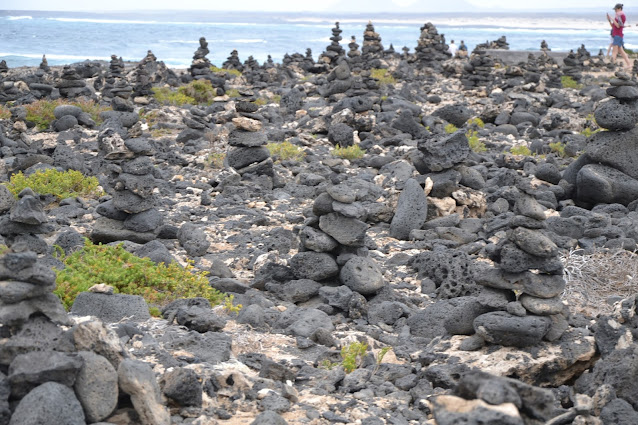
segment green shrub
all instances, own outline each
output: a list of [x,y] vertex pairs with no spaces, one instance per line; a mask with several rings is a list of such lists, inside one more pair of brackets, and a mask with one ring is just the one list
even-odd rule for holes
[[341,348],[342,364],[343,368],[346,373],[350,373],[356,369],[360,365],[363,358],[366,354],[369,346],[365,343],[355,342]]
[[12,175],[9,182],[4,184],[16,198],[22,190],[28,187],[38,194],[45,195],[53,195],[59,199],[82,196],[96,198],[103,195],[102,191],[99,187],[99,183],[97,178],[93,176],[86,177],[80,172],[75,170],[61,171],[54,169],[48,169],[44,170],[39,170],[29,176],[25,176],[21,171]]
[[510,153],[514,155],[520,155],[529,156],[531,155],[531,151],[527,146],[523,145],[518,145],[520,146],[515,146],[510,148]]
[[466,134],[469,144],[471,150],[477,153],[487,152],[487,148],[485,144],[480,140],[478,136],[478,132],[474,130],[467,130]]
[[239,77],[243,74],[239,71],[240,70],[219,68],[213,65],[210,68],[211,71],[217,73],[226,73],[236,77]]
[[481,129],[482,129],[485,127],[485,123],[484,122],[481,118],[477,117],[471,119],[466,122],[470,125],[474,125]]
[[59,254],[59,259],[64,263],[65,268],[57,271],[55,294],[60,298],[67,309],[71,307],[77,295],[96,284],[102,283],[113,286],[118,293],[142,296],[153,307],[163,306],[179,298],[204,297],[214,305],[222,303],[225,295],[211,287],[206,276],[206,272],[192,272],[192,266],[181,267],[176,261],[167,265],[163,263],[157,264],[146,258],[140,258],[125,250],[122,243],[116,246],[96,245],[87,239],[83,248],[69,255]]
[[209,80],[194,80],[186,85],[178,88],[178,93],[194,100],[193,104],[199,105],[200,104],[205,104],[209,105],[213,103],[214,98],[217,97],[217,92]]
[[549,146],[552,152],[556,153],[561,157],[565,157],[566,155],[565,150],[565,146],[563,143],[559,142],[552,142],[554,143],[549,143]]
[[450,134],[454,133],[459,130],[458,129],[454,124],[449,123],[444,127],[444,131],[448,134]]
[[332,155],[339,158],[351,160],[355,159],[359,159],[363,157],[366,151],[362,149],[357,145],[353,145],[348,147],[342,147],[338,145],[332,150]]
[[576,89],[580,90],[583,86],[583,85],[576,82],[572,77],[563,75],[565,76],[561,76],[561,83],[563,88],[569,88]]
[[396,80],[389,72],[388,74],[388,69],[382,69],[374,68],[370,70],[371,77],[379,81],[379,85],[396,84]]
[[11,118],[11,113],[9,109],[3,105],[0,105],[0,119],[7,119]]
[[160,103],[165,105],[182,106],[186,104],[195,104],[195,99],[180,92],[172,89],[168,87],[153,87],[154,98]]
[[232,98],[237,98],[241,97],[241,95],[237,89],[228,89],[230,90],[226,91],[226,95],[227,95]]
[[70,102],[61,99],[53,100],[41,99],[26,105],[25,108],[27,113],[26,120],[35,123],[38,130],[45,130],[49,128],[51,122],[55,119],[54,110],[58,105],[71,105],[80,107],[82,111],[88,113],[96,124],[100,125],[102,121],[99,116],[100,112],[111,110],[111,108],[97,104],[91,100],[78,100]]
[[276,160],[283,161],[288,160],[301,161],[305,156],[305,152],[299,147],[287,141],[279,143],[268,143],[266,146],[269,151],[271,156],[275,157]]

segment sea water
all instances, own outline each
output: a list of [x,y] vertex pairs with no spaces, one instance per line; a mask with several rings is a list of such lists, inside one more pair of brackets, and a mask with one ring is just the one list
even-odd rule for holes
[[[446,14],[385,14],[237,13],[204,11],[95,13],[30,11],[26,12],[0,11],[0,60],[5,59],[9,67],[37,66],[45,53],[50,65],[59,65],[88,60],[108,60],[113,53],[127,61],[140,61],[150,49],[157,57],[171,67],[189,67],[200,37],[205,37],[209,44],[209,60],[219,67],[235,48],[239,52],[240,60],[244,61],[251,55],[262,64],[270,54],[275,62],[280,62],[286,53],[304,53],[309,47],[315,59],[330,44],[331,28],[339,20],[343,39],[340,43],[346,51],[352,35],[361,46],[366,23],[371,20],[386,49],[392,44],[399,53],[405,45],[413,53],[420,34],[420,26],[431,21],[445,37],[447,42],[454,38],[457,46],[462,39],[470,50],[477,44],[506,35],[511,50],[538,50],[543,39],[553,51],[575,50],[583,44],[594,55],[609,45],[609,26],[604,15],[580,14],[537,14],[529,13],[507,14],[464,13]],[[638,48],[638,30],[629,20],[625,33],[625,47]]]

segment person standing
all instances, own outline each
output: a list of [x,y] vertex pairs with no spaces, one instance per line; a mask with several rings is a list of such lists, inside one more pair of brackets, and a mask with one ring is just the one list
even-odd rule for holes
[[454,40],[451,40],[451,42],[448,48],[448,52],[452,55],[453,58],[456,57],[456,54],[458,50],[458,46],[455,45]]
[[623,4],[617,3],[614,8],[615,14],[613,20],[608,13],[607,18],[612,30],[611,34],[613,38],[612,45],[612,56],[611,60],[614,64],[617,55],[620,54],[629,69],[631,66],[627,55],[623,48],[624,38],[623,29],[626,21],[626,17],[623,11]]

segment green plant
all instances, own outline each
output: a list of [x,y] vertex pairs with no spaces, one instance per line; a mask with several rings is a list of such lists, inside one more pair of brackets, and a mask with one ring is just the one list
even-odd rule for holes
[[372,68],[370,72],[371,77],[379,81],[379,85],[396,84],[396,79],[392,75],[388,73],[388,69]]
[[454,133],[459,130],[458,129],[454,124],[449,123],[444,127],[444,131],[448,134],[450,134]]
[[210,68],[211,71],[217,73],[225,73],[238,77],[242,75],[242,74],[239,70],[233,69],[229,69],[219,68],[213,65]]
[[485,144],[479,139],[478,135],[478,131],[474,130],[467,130],[466,135],[471,150],[477,153],[487,152],[487,148]]
[[50,124],[55,118],[54,111],[57,106],[64,105],[71,105],[79,107],[84,112],[88,113],[98,126],[102,121],[99,116],[101,112],[113,109],[112,108],[100,105],[91,100],[84,100],[80,99],[72,102],[66,102],[61,99],[53,100],[41,99],[26,105],[25,108],[27,113],[26,120],[35,123],[38,130],[45,130],[49,128]]
[[473,117],[475,118],[469,119],[467,123],[470,125],[475,125],[479,128],[483,129],[485,127],[485,123],[484,122],[481,118],[477,117]]
[[323,359],[319,365],[319,368],[327,370],[331,370],[337,366],[338,366],[342,363],[337,362],[333,362],[328,359]]
[[226,91],[226,95],[227,95],[232,98],[237,98],[241,97],[241,95],[237,89],[228,89],[230,90]]
[[561,157],[565,157],[566,155],[565,150],[565,146],[563,143],[559,142],[553,142],[548,144],[552,152],[556,153]]
[[366,151],[362,149],[357,145],[353,145],[348,147],[342,147],[338,145],[332,150],[332,155],[339,158],[351,160],[355,159],[359,159],[363,157]]
[[590,127],[586,127],[585,129],[581,131],[581,134],[588,138],[597,133],[603,130],[599,128],[594,130],[593,131]]
[[216,152],[209,154],[205,162],[207,166],[213,169],[219,169],[223,168],[226,155],[225,153],[221,152]]
[[268,103],[267,99],[261,97],[252,102],[258,106],[263,106],[267,104]]
[[54,169],[48,169],[44,170],[39,170],[29,176],[25,176],[21,171],[12,175],[9,181],[5,185],[16,198],[21,191],[28,187],[38,194],[47,195],[53,195],[60,199],[80,196],[96,198],[103,195],[102,191],[99,187],[99,183],[97,178],[93,176],[87,177],[80,172],[75,170],[61,171]]
[[564,75],[565,76],[561,76],[561,83],[563,88],[582,89],[583,85],[576,82],[572,77]]
[[360,365],[363,358],[366,354],[369,346],[365,343],[355,342],[341,348],[342,365],[346,373],[350,373],[356,369]]
[[514,155],[520,155],[529,156],[531,155],[531,151],[527,146],[523,145],[518,145],[520,146],[514,146],[510,148],[510,153]]
[[151,129],[151,134],[152,138],[156,139],[173,134],[171,129],[163,128],[157,128],[152,130]]
[[187,104],[195,104],[195,99],[184,94],[174,90],[168,87],[153,87],[154,98],[161,104],[177,106],[181,106]]
[[388,98],[388,96],[386,95],[382,95],[380,98],[381,101],[386,101]]
[[228,294],[224,299],[224,309],[227,313],[231,314],[232,313],[239,313],[239,311],[243,308],[243,304],[233,304],[234,299],[234,295],[230,294]]
[[3,105],[0,105],[0,119],[7,119],[11,118],[11,113],[9,109]]
[[158,307],[152,306],[153,307],[149,307],[149,312],[151,316],[156,317],[161,317],[161,311]]
[[372,373],[372,375],[376,374],[386,354],[391,350],[392,350],[392,347],[387,346],[382,348],[381,349],[377,354],[375,363],[375,367]]
[[116,246],[96,245],[87,239],[83,248],[69,255],[59,254],[59,259],[64,263],[65,268],[57,271],[55,295],[58,295],[67,309],[71,307],[78,293],[86,291],[92,286],[99,283],[110,285],[119,293],[143,296],[150,305],[156,307],[165,305],[172,301],[180,298],[203,297],[207,299],[215,306],[223,301],[224,294],[211,287],[206,276],[207,272],[193,272],[191,263],[182,268],[177,262],[156,264],[148,258],[140,258],[125,250],[122,243]]
[[301,161],[305,156],[305,152],[299,147],[287,141],[279,143],[269,143],[265,146],[269,149],[270,155],[276,158],[276,160],[283,161],[288,160]]
[[178,93],[180,93],[187,97],[194,99],[193,104],[205,104],[209,105],[213,103],[214,98],[217,97],[217,92],[209,80],[201,79],[203,80],[196,80],[192,81],[186,85],[178,88]]

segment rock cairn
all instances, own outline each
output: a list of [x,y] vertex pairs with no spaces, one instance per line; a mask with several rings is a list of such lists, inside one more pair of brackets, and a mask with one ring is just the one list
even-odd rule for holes
[[235,48],[231,53],[229,57],[227,59],[222,65],[223,69],[243,71],[244,67],[241,63],[241,62],[239,58],[238,52]]
[[48,62],[46,58],[46,55],[43,55],[42,60],[39,66],[39,69],[44,70],[42,71],[49,72],[50,70],[50,66],[49,68]]
[[67,98],[73,98],[85,95],[90,95],[90,89],[86,88],[86,83],[82,77],[75,71],[75,69],[69,66],[65,66],[63,69],[62,74],[56,84],[56,86],[59,90],[61,96]]
[[544,40],[542,40],[540,45],[540,49],[543,51],[551,51],[551,50],[548,45],[546,41]]
[[383,47],[380,35],[376,33],[373,25],[371,21],[369,21],[363,35],[362,56],[368,68],[376,68],[380,65],[379,61],[383,56]]
[[211,63],[206,57],[210,52],[208,48],[208,43],[205,38],[206,37],[202,37],[198,40],[200,45],[196,51],[195,51],[189,72],[194,79],[199,79],[207,77],[211,74]]
[[608,130],[594,134],[586,145],[584,154],[567,168],[563,178],[576,187],[574,197],[579,204],[589,206],[601,203],[617,203],[627,205],[638,198],[638,171],[634,165],[638,159],[638,150],[635,145],[635,138],[638,134],[636,107],[638,103],[638,89],[627,73],[616,72],[615,77],[610,80],[611,87],[606,90],[611,99],[600,103],[594,113],[596,123],[602,128]]
[[337,65],[330,73],[327,77],[328,85],[321,93],[324,97],[328,97],[334,94],[343,93],[352,87],[353,79],[350,68],[346,59],[342,57],[339,60]]
[[445,37],[441,34],[439,34],[436,28],[433,24],[428,22],[420,28],[420,35],[415,52],[416,60],[420,63],[432,67],[439,67],[439,62],[450,58],[450,55],[448,51],[448,46],[445,42]]
[[0,63],[0,75],[5,75],[8,73],[9,69],[8,64],[7,66],[6,60],[1,60]]
[[[228,165],[234,169],[241,175],[251,174],[259,176],[273,176],[273,162],[270,156],[270,153],[266,146],[268,139],[266,134],[263,130],[261,122],[250,118],[240,116],[232,119],[235,128],[231,131],[228,137],[229,150],[226,157]],[[237,113],[252,113],[256,111],[256,104],[249,102],[238,102],[235,106]]]
[[472,53],[468,62],[463,65],[463,72],[461,76],[461,82],[464,89],[468,90],[483,87],[489,87],[492,85],[493,77],[491,71],[495,64],[495,60],[484,50],[475,50]]
[[[115,241],[128,240],[138,243],[145,243],[154,240],[163,222],[163,218],[160,212],[155,208],[156,202],[154,191],[157,185],[154,175],[154,167],[151,157],[153,150],[148,140],[139,138],[125,139],[111,127],[103,128],[98,137],[99,152],[107,163],[108,186],[104,188],[113,198],[100,204],[96,210],[102,217],[97,219],[90,237],[95,242],[107,243]],[[107,125],[112,125],[114,121],[107,121]]]
[[356,37],[353,35],[349,44],[348,43],[349,50],[347,54],[349,60],[350,66],[352,71],[357,72],[363,69],[362,67],[363,63],[363,59],[361,55],[361,51],[359,49],[359,45],[356,41]]
[[556,341],[568,327],[566,317],[570,314],[560,298],[565,286],[563,275],[563,269],[557,245],[540,230],[545,227],[544,209],[533,196],[522,193],[516,202],[514,208],[515,215],[510,222],[510,230],[506,231],[507,237],[499,242],[497,250],[491,257],[495,266],[485,268],[478,274],[477,283],[495,289],[513,291],[516,296],[516,301],[509,302],[504,309],[479,315],[474,321],[475,334],[488,342],[506,346],[524,347],[538,344],[541,340]]
[[[131,96],[133,89],[124,75],[124,65],[122,59],[117,57],[118,56],[112,54],[109,69],[102,92],[103,97],[107,99],[115,99],[116,97],[121,99],[128,100]],[[132,104],[123,110],[132,111],[133,106]],[[118,108],[113,108],[116,110],[122,110]]]
[[151,96],[153,95],[151,79],[146,67],[144,65],[141,61],[137,66],[135,70],[134,76],[135,80],[134,84],[132,88],[132,94],[134,97],[147,96]]
[[509,44],[506,40],[506,36],[500,36],[497,40],[489,41],[476,45],[475,49],[478,50],[492,49],[509,50]]
[[342,31],[339,26],[339,22],[335,22],[335,27],[332,28],[332,35],[330,38],[331,44],[327,46],[325,51],[320,55],[320,60],[328,64],[333,66],[337,64],[338,58],[345,55],[345,50],[341,47],[340,42],[342,39],[341,35]]
[[563,74],[570,77],[575,81],[580,81],[582,78],[582,73],[583,67],[577,55],[571,49],[568,54],[563,60],[563,64],[562,70]]

